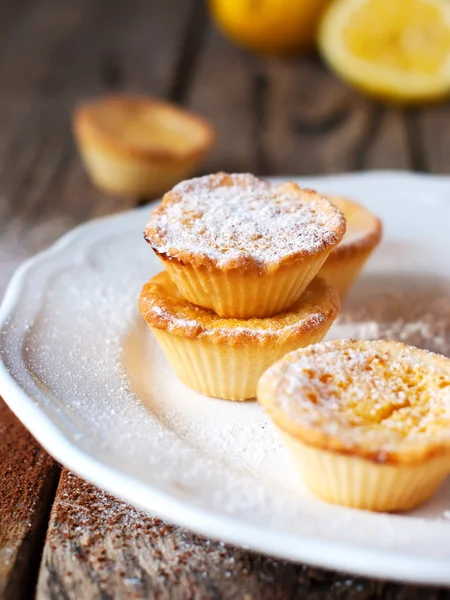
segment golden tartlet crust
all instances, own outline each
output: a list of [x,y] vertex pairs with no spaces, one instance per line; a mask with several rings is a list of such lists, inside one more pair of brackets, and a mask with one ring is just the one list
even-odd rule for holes
[[375,248],[380,243],[383,231],[381,220],[363,206],[346,197],[328,194],[323,195],[344,214],[347,226],[346,233],[339,245],[334,248],[328,257],[327,262],[338,261],[352,257],[360,254],[364,254]]
[[450,455],[450,359],[433,353],[394,342],[380,340],[371,342],[348,340],[338,340],[319,344],[292,352],[268,369],[258,383],[258,400],[270,415],[278,427],[300,441],[317,448],[370,460],[378,463],[414,465],[437,456]]
[[180,183],[164,196],[162,204],[154,210],[144,232],[145,239],[162,260],[176,261],[182,265],[189,264],[196,268],[214,269],[225,271],[236,269],[242,272],[256,271],[262,274],[273,271],[283,266],[302,261],[332,249],[342,240],[346,230],[345,219],[341,212],[327,200],[312,190],[303,189],[291,181],[282,185],[273,185],[250,174],[229,174],[220,172],[212,175],[192,179]]
[[261,319],[255,318],[243,320],[231,318],[221,318],[211,311],[189,303],[182,297],[166,272],[161,272],[145,284],[139,298],[139,310],[149,326],[169,332],[174,335],[190,338],[201,338],[216,344],[223,344],[235,347],[250,345],[263,346],[269,344],[282,344],[300,337],[313,330],[329,327],[330,320],[334,320],[340,308],[339,294],[318,277],[311,283],[300,300],[295,303],[289,311],[273,317]]
[[214,132],[209,123],[200,117],[175,105],[144,96],[110,96],[78,106],[74,112],[73,119],[74,135],[82,141],[93,141],[107,152],[128,156],[145,162],[178,163],[190,162],[209,151],[214,141]]

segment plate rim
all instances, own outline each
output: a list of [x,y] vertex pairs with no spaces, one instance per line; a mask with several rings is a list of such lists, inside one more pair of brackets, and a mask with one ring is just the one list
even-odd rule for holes
[[[220,515],[202,507],[192,505],[148,484],[142,483],[118,469],[112,468],[67,438],[54,422],[22,388],[9,371],[1,351],[0,356],[0,393],[7,405],[49,454],[56,460],[84,479],[132,505],[205,536],[221,540],[241,547],[292,561],[303,562],[322,568],[346,571],[372,578],[387,578],[393,580],[427,584],[450,585],[450,573],[446,559],[399,555],[397,552],[363,547],[350,543],[318,539],[313,536],[303,536],[263,529],[242,519]],[[7,287],[0,309],[0,334],[13,311],[29,272],[42,262],[50,259],[100,226],[133,217],[138,213],[144,213],[159,201],[155,201],[145,206],[94,219],[78,226],[66,233],[51,246],[25,261],[14,273]],[[294,179],[302,181],[314,180],[359,179],[371,176],[407,177],[450,184],[450,176],[412,173],[405,171],[366,171],[356,173],[310,176],[286,176],[267,179],[277,180]]]

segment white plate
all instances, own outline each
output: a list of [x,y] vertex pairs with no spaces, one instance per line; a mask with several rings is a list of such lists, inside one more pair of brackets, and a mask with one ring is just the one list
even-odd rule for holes
[[[89,223],[66,235],[60,242],[23,265],[12,279],[0,313],[0,391],[13,411],[40,442],[57,460],[88,480],[144,509],[204,534],[273,555],[360,574],[420,582],[450,584],[450,501],[448,484],[427,505],[408,515],[375,514],[333,506],[322,502],[304,489],[265,415],[255,403],[237,404],[201,397],[183,386],[174,376],[138,314],[136,304],[141,284],[161,268],[141,236],[150,209],[145,208]],[[350,306],[369,306],[369,313],[362,317],[361,329],[369,338],[376,323],[371,322],[370,308],[374,295],[393,290],[392,303],[397,302],[396,332],[405,339],[413,333],[424,346],[428,339],[417,320],[405,328],[401,326],[402,301],[419,308],[425,286],[431,291],[429,310],[439,310],[439,332],[446,328],[445,296],[450,278],[450,234],[450,179],[395,173],[369,173],[300,180],[310,186],[356,197],[382,217],[385,223],[385,239],[351,298]],[[344,334],[346,325],[334,327],[333,336]],[[445,338],[437,336],[436,343],[444,344]]]

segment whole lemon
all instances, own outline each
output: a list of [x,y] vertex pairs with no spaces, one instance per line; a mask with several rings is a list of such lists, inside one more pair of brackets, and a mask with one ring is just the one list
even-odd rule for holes
[[289,54],[297,52],[310,50],[314,45],[319,21],[324,8],[329,4],[331,0],[209,0],[210,8],[212,16],[223,33],[236,43],[256,52],[267,54]]

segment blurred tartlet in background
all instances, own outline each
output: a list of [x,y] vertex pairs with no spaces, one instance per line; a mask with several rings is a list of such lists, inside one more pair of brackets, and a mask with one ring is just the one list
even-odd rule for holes
[[142,96],[113,96],[99,99],[79,106],[73,114],[73,130],[83,162],[95,186],[113,195],[124,196],[154,197],[161,194],[181,180],[192,175],[209,152],[214,142],[214,132],[210,124],[202,118],[175,105]]

